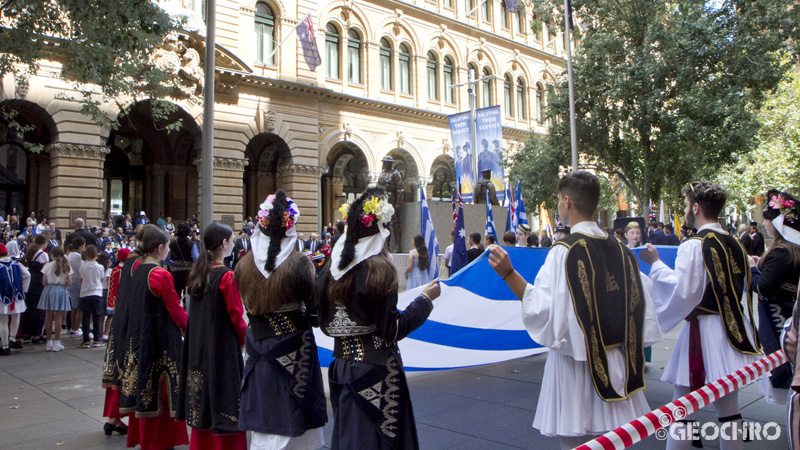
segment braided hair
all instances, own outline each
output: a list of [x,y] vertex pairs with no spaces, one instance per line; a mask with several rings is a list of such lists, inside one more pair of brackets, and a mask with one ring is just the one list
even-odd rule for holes
[[289,206],[286,194],[283,190],[278,190],[275,195],[272,205],[273,206],[269,213],[269,224],[265,227],[259,223],[260,231],[270,238],[270,241],[267,253],[267,257],[264,268],[267,272],[272,272],[275,268],[276,259],[281,250],[281,241],[286,235],[286,229],[283,225],[283,215]]
[[355,258],[355,247],[359,239],[368,236],[379,233],[382,225],[378,222],[374,223],[371,227],[364,226],[361,221],[363,214],[363,203],[373,197],[383,197],[385,193],[384,189],[380,187],[370,187],[359,198],[355,200],[348,210],[346,223],[348,232],[346,238],[339,263],[339,270],[346,268]]

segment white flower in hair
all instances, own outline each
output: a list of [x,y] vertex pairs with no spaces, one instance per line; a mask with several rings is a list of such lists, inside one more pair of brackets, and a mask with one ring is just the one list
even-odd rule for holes
[[395,211],[393,207],[389,201],[383,201],[380,213],[380,219],[382,223],[386,224],[390,223]]

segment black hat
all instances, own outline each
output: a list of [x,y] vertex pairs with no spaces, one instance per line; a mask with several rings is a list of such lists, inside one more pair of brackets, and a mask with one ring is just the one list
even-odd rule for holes
[[563,225],[562,223],[558,223],[556,226],[555,231],[556,233],[561,232],[565,233],[566,234],[570,234],[570,227],[568,226]]

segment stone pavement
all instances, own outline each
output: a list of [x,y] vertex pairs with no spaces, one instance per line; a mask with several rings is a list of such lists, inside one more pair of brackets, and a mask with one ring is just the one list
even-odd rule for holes
[[[79,349],[80,338],[65,338],[67,350],[59,353],[46,353],[43,345],[28,345],[10,356],[0,357],[0,449],[30,450],[51,449],[125,449],[125,436],[106,437],[102,432],[104,392],[100,386],[104,349]],[[449,449],[470,450],[559,449],[558,440],[545,438],[531,427],[539,392],[546,354],[491,365],[446,371],[408,373],[421,448],[434,450]],[[740,391],[739,400],[744,420],[765,423],[772,421],[781,424],[781,437],[776,441],[755,441],[745,444],[744,449],[758,450],[787,449],[784,407],[767,405],[758,391],[757,385],[751,385]],[[673,329],[665,341],[653,347],[653,362],[648,365],[646,395],[653,409],[672,400],[672,387],[658,380],[679,332]],[[652,437],[633,447],[639,449],[664,449],[664,443]],[[700,422],[716,421],[713,407],[708,407],[697,415]],[[331,423],[325,429],[326,441],[330,443]],[[718,442],[705,442],[705,448],[718,448]]]

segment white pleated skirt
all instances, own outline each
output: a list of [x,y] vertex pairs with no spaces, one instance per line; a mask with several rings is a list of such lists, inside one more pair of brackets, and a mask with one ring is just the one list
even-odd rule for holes
[[252,432],[251,441],[249,450],[316,450],[324,446],[323,428],[308,429],[303,435],[295,437],[284,436],[280,435]]
[[14,308],[15,309],[11,310],[12,304],[7,305],[0,303],[0,315],[8,315],[24,313],[26,310],[26,305],[24,301],[16,301],[12,303]]
[[[706,315],[698,317],[700,330],[704,365],[706,373],[706,384],[715,381],[760,359],[758,355],[743,354],[732,347],[728,342],[720,316],[714,315]],[[689,360],[690,326],[686,323],[681,331],[674,350],[664,370],[662,380],[674,385],[686,387],[690,386]],[[752,344],[752,328],[748,322],[745,322],[748,338]]]
[[[533,427],[539,430],[542,435],[550,437],[560,436],[573,437],[602,434],[625,424],[650,411],[643,389],[635,393],[627,400],[608,402],[603,401],[595,390],[587,361],[576,361],[572,358],[551,350],[547,357],[541,389]],[[622,349],[615,348],[608,351],[609,372],[612,385],[618,393],[623,393],[625,384],[625,357]]]

